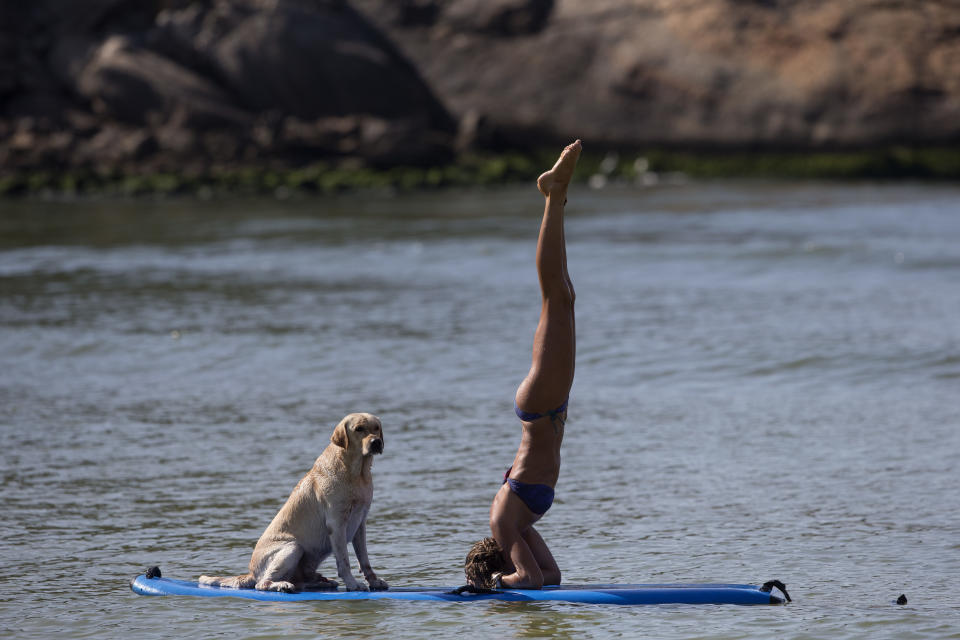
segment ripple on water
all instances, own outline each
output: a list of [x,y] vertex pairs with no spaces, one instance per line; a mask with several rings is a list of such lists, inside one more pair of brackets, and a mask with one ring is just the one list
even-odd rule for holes
[[[15,203],[6,208],[0,251],[0,464],[4,510],[0,627],[10,637],[102,636],[133,627],[139,637],[426,637],[468,633],[480,637],[958,637],[957,561],[960,501],[955,478],[960,421],[955,381],[960,369],[960,299],[955,294],[960,235],[954,187],[825,185],[689,185],[684,188],[582,194],[567,216],[570,263],[578,294],[578,367],[555,506],[539,525],[570,582],[760,581],[780,577],[796,598],[790,607],[610,607],[501,603],[437,606],[385,601],[281,605],[241,601],[137,597],[125,586],[129,578],[154,563],[175,578],[244,570],[256,538],[325,445],[338,418],[350,411],[369,410],[384,418],[386,451],[374,464],[376,491],[368,532],[373,565],[391,584],[459,584],[465,550],[487,530],[487,508],[520,437],[511,399],[526,370],[537,313],[533,250],[539,204],[534,193],[442,194],[377,201],[241,202],[229,207],[183,202],[159,205]],[[890,605],[903,592],[909,605]]]

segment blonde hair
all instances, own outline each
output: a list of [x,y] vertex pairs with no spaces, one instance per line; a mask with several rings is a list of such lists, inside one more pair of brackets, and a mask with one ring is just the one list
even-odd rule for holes
[[497,541],[490,536],[475,543],[466,556],[464,571],[468,582],[477,587],[491,589],[495,586],[494,574],[504,572],[507,567],[503,553]]

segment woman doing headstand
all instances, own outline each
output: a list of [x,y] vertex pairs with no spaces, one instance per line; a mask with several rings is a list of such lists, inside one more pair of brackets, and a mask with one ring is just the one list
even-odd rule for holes
[[567,403],[574,376],[575,348],[574,290],[567,269],[563,216],[567,189],[581,151],[581,144],[579,140],[565,148],[553,168],[538,177],[537,186],[546,199],[537,245],[536,264],[542,296],[541,314],[534,338],[531,369],[517,390],[515,411],[522,424],[522,439],[513,463],[491,505],[490,522],[492,537],[477,542],[466,557],[465,572],[469,583],[475,587],[490,588],[497,586],[535,589],[560,583],[561,573],[548,547],[533,526],[551,506],[560,469],[560,450],[567,413]]

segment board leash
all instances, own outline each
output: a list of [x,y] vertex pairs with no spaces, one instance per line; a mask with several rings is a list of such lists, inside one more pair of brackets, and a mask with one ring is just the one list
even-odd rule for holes
[[784,583],[778,580],[772,580],[764,583],[759,589],[762,592],[771,593],[773,588],[776,588],[782,592],[787,602],[793,602],[787,591]]

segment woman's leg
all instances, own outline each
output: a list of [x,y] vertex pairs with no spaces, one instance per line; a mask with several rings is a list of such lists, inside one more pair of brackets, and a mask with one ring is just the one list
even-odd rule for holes
[[542,585],[559,585],[561,581],[561,573],[559,567],[551,553],[545,542],[535,528],[531,526],[522,535],[523,539],[526,543],[537,563],[542,573]]
[[526,540],[527,532],[531,530],[532,520],[536,521],[520,500],[510,494],[509,489],[501,488],[494,500],[491,510],[491,532],[505,555],[512,572],[502,577],[502,584],[507,587],[540,589],[545,583],[545,577],[540,564],[540,559]]
[[579,140],[565,148],[554,167],[538,178],[538,187],[546,198],[545,207],[538,240],[536,262],[542,296],[541,314],[534,338],[532,363],[528,375],[521,384],[516,395],[517,407],[528,412],[545,413],[557,409],[567,398],[574,378],[575,345],[574,290],[567,269],[563,214],[568,186],[582,147]]

